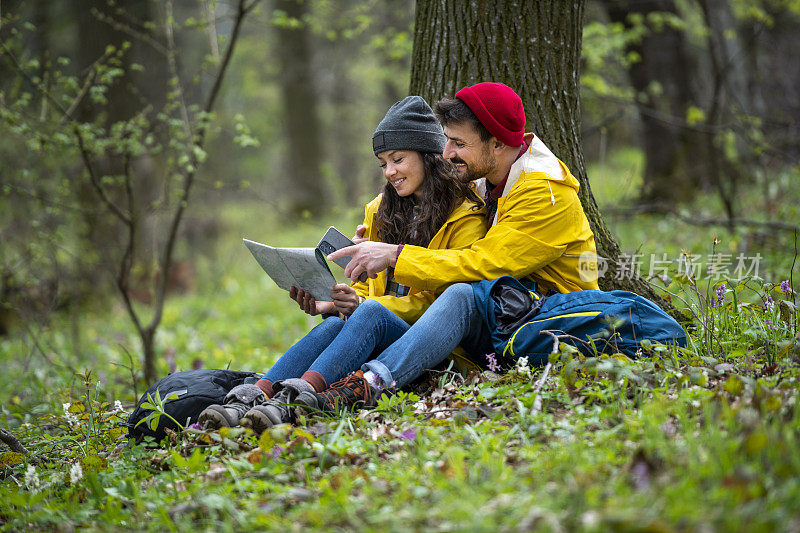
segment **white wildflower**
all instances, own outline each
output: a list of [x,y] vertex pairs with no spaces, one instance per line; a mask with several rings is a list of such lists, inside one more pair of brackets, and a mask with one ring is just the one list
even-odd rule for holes
[[78,424],[79,422],[78,418],[74,414],[69,411],[71,404],[69,403],[63,403],[62,406],[64,410],[64,418],[68,424],[68,425],[73,426]]
[[46,486],[57,485],[61,483],[65,481],[65,476],[63,472],[58,471],[53,473],[49,480]]
[[514,369],[517,374],[523,375],[529,377],[531,376],[531,370],[529,366],[529,360],[527,356],[517,359]]
[[76,463],[71,466],[70,472],[70,482],[73,484],[77,483],[83,476],[83,471],[80,463]]
[[115,400],[114,405],[114,411],[117,412],[124,412],[124,410],[121,401],[117,400]]
[[32,492],[37,492],[40,487],[40,481],[34,465],[29,465],[25,473],[24,481],[26,488]]

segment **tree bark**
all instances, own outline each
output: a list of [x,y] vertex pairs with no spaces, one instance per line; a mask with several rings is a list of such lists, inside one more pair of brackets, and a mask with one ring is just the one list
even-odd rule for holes
[[27,455],[28,451],[24,445],[12,434],[6,430],[0,428],[0,441],[8,445],[11,451]]
[[784,164],[795,165],[800,161],[800,145],[797,141],[800,136],[800,69],[790,67],[800,48],[800,15],[793,11],[789,4],[777,3],[767,3],[765,7],[773,22],[753,37],[748,53],[754,74],[751,89],[757,114],[764,119],[764,129],[772,159],[776,159]]
[[579,196],[595,237],[598,255],[607,260],[608,269],[600,280],[600,288],[631,290],[669,307],[640,276],[632,272],[618,272],[620,250],[618,244],[607,228],[591,192],[580,142],[579,72],[584,0],[569,2],[542,2],[507,0],[474,0],[468,3],[456,0],[419,0],[417,4],[410,93],[422,95],[429,103],[446,96],[451,97],[463,86],[489,80],[507,84],[520,94],[526,110],[526,130],[535,132],[570,169],[580,182]]

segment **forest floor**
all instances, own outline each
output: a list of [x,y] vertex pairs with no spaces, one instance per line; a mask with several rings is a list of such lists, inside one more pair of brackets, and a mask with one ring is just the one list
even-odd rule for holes
[[[635,362],[619,354],[587,357],[562,349],[547,370],[517,368],[503,375],[431,372],[409,389],[381,398],[376,409],[348,416],[302,419],[297,426],[279,426],[257,437],[245,429],[206,431],[188,428],[157,449],[127,445],[122,424],[143,389],[137,359],[138,341],[120,305],[99,304],[53,316],[46,324],[28,320],[20,331],[0,341],[0,426],[15,434],[30,452],[24,455],[0,448],[0,528],[10,531],[96,529],[242,531],[242,527],[263,530],[324,530],[761,531],[800,531],[800,344],[794,291],[785,283],[796,256],[792,235],[752,226],[729,231],[690,223],[720,215],[710,194],[672,215],[625,215],[641,164],[640,154],[622,152],[589,170],[594,192],[627,253],[640,256],[645,274],[655,258],[671,260],[667,285],[674,303],[686,311],[689,342],[684,349],[654,347]],[[213,251],[196,257],[194,289],[169,298],[158,337],[159,375],[195,366],[261,371],[314,324],[261,271],[241,244],[241,236],[280,245],[311,245],[330,223],[345,230],[360,221],[360,209],[274,232],[262,206],[238,204],[224,208],[224,231]],[[744,219],[799,220],[797,176],[785,176],[767,193],[755,183]],[[709,256],[732,254],[731,275],[742,250],[748,258],[760,252],[759,274],[688,277],[676,267],[680,254]]]

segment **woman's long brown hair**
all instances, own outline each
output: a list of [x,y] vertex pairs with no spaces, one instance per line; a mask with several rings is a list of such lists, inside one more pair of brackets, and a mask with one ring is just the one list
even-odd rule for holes
[[392,244],[409,244],[421,246],[427,246],[432,238],[455,208],[465,199],[472,200],[479,206],[483,203],[473,190],[460,180],[455,165],[438,154],[421,152],[424,168],[424,175],[421,194],[422,202],[416,205],[412,196],[400,197],[393,186],[387,181],[383,188],[382,199],[377,213],[378,235],[381,241]]

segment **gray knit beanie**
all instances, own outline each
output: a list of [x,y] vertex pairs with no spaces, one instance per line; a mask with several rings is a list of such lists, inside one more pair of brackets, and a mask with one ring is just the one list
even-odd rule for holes
[[373,136],[373,149],[375,154],[390,150],[412,150],[422,152],[442,153],[444,149],[446,138],[441,127],[429,105],[419,96],[409,96],[392,106],[378,126]]

